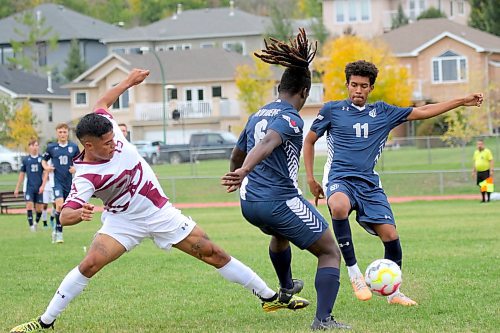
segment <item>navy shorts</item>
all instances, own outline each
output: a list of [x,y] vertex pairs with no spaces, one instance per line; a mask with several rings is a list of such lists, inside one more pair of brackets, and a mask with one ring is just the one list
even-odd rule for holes
[[247,221],[259,228],[266,234],[280,236],[287,239],[301,249],[306,249],[319,239],[328,228],[328,224],[324,217],[319,213],[315,207],[301,196],[298,196],[285,201],[251,201],[241,200],[241,207],[243,215]]
[[55,184],[53,188],[54,192],[54,199],[62,198],[64,200],[67,198],[70,192],[70,188],[72,187],[66,187],[60,184]]
[[356,178],[344,178],[328,182],[327,191],[327,199],[333,194],[339,192],[343,193],[349,197],[352,209],[356,211],[356,220],[366,231],[373,235],[376,235],[375,231],[371,228],[370,224],[388,224],[395,225],[394,216],[386,195],[382,188],[374,185],[362,179]]
[[43,202],[43,193],[41,194],[38,193],[39,188],[35,189],[33,188],[27,187],[26,192],[25,190],[24,197],[25,201],[30,202],[32,202],[36,204],[42,204]]

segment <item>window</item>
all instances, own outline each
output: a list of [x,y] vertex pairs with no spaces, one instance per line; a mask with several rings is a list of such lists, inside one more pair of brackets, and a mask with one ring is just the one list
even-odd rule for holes
[[129,54],[141,54],[143,53],[140,47],[135,47],[137,48],[130,48],[129,50]]
[[203,42],[205,43],[200,43],[200,48],[213,48],[215,47],[215,43],[211,42]]
[[75,101],[75,105],[78,106],[82,107],[84,106],[88,106],[87,93],[88,92],[75,92],[74,99]]
[[182,44],[182,49],[185,50],[190,50],[192,48],[191,44]]
[[12,48],[1,48],[0,51],[0,64],[8,64],[8,58],[10,58],[14,57],[14,53]]
[[450,1],[450,17],[453,17],[454,16],[454,12],[453,1]]
[[447,51],[438,57],[432,60],[432,65],[433,83],[444,83],[463,82],[467,80],[467,62],[466,58],[455,53],[451,51]]
[[125,54],[125,49],[123,48],[114,48],[113,50],[112,48],[112,53],[121,54]]
[[335,19],[337,23],[356,22],[366,22],[371,20],[371,0],[339,0],[335,1],[335,5],[336,15]]
[[409,16],[410,20],[415,21],[416,19],[426,8],[425,0],[409,0],[408,4],[409,8]]
[[212,86],[212,97],[222,97],[222,91],[221,86]]
[[38,56],[38,65],[41,66],[46,66],[47,64],[47,46],[45,42],[39,42],[38,44],[37,42]]
[[459,15],[464,15],[465,13],[465,9],[464,0],[458,0],[457,3],[457,8],[458,6],[457,10]]
[[198,92],[198,101],[203,101],[204,99],[204,91],[202,89],[198,89],[197,94]]
[[120,95],[118,99],[114,102],[112,108],[115,109],[125,109],[129,107],[129,90],[127,90],[122,94]]
[[48,104],[48,122],[53,122],[53,105],[50,101]]
[[223,48],[228,51],[235,52],[241,54],[245,54],[244,51],[244,44],[241,42],[224,42],[223,44]]
[[177,100],[178,96],[177,93],[177,88],[172,88],[167,90],[169,100]]

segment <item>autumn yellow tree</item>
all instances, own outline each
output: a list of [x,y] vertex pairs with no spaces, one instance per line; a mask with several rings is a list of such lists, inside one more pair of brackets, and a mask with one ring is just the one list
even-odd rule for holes
[[8,122],[9,135],[10,139],[8,145],[9,147],[18,149],[22,147],[26,148],[28,140],[33,137],[38,137],[35,127],[36,120],[32,112],[32,110],[28,100],[25,100],[19,108],[15,110],[14,116]]
[[270,65],[261,61],[254,56],[253,58],[254,62],[253,66],[247,65],[241,65],[236,68],[236,85],[238,89],[238,98],[243,104],[246,111],[250,114],[256,111],[268,101],[271,96],[273,87],[275,83],[273,76],[273,72]]
[[379,40],[375,40],[369,41],[357,36],[351,35],[346,35],[328,42],[323,49],[323,57],[317,61],[315,65],[317,70],[323,74],[323,83],[325,90],[325,100],[337,100],[347,98],[347,91],[345,85],[346,80],[344,70],[347,63],[359,60],[365,60],[373,63],[379,70],[378,76],[375,84],[375,88],[368,98],[370,102],[382,100],[390,104],[404,107],[411,105],[412,88],[409,71],[406,67],[401,65],[398,61],[391,53],[387,45]]

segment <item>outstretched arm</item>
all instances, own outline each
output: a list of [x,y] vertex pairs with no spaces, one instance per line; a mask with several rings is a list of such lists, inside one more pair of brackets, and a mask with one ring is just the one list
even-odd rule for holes
[[94,110],[101,108],[108,109],[119,97],[122,94],[131,87],[143,82],[145,78],[149,75],[150,71],[142,69],[133,69],[125,79],[115,86],[106,91],[103,96],[100,97],[95,106]]
[[[270,155],[274,149],[282,143],[281,137],[275,130],[269,130],[262,140],[252,148],[244,160],[241,166],[233,171],[225,174],[222,178],[221,184],[228,187],[226,191],[231,192],[236,190],[242,182],[243,180],[255,167],[258,164]],[[231,169],[237,165],[232,165]]]
[[323,199],[325,197],[324,192],[321,185],[315,180],[314,173],[314,159],[315,153],[314,148],[315,144],[318,139],[317,134],[313,131],[309,131],[304,141],[303,151],[304,155],[304,163],[306,171],[306,177],[307,181],[310,191],[315,197],[315,205],[317,206],[319,199]]
[[462,106],[475,106],[480,107],[483,101],[483,93],[475,93],[468,96],[444,102],[434,104],[430,104],[419,107],[415,107],[409,115],[407,119],[410,120],[418,120],[431,118],[456,108]]

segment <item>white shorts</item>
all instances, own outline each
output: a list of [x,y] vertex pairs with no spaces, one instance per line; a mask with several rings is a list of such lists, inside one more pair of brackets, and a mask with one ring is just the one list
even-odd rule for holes
[[130,219],[126,216],[109,213],[102,214],[103,225],[97,233],[109,235],[123,245],[128,252],[143,241],[143,239],[148,238],[152,239],[158,247],[165,250],[169,250],[173,245],[178,243],[187,237],[197,224],[190,218],[183,215],[180,211],[168,203],[163,208],[149,216],[137,219]]
[[44,204],[48,204],[54,202],[54,196],[53,189],[51,188],[48,190],[44,190],[43,193],[43,202]]

